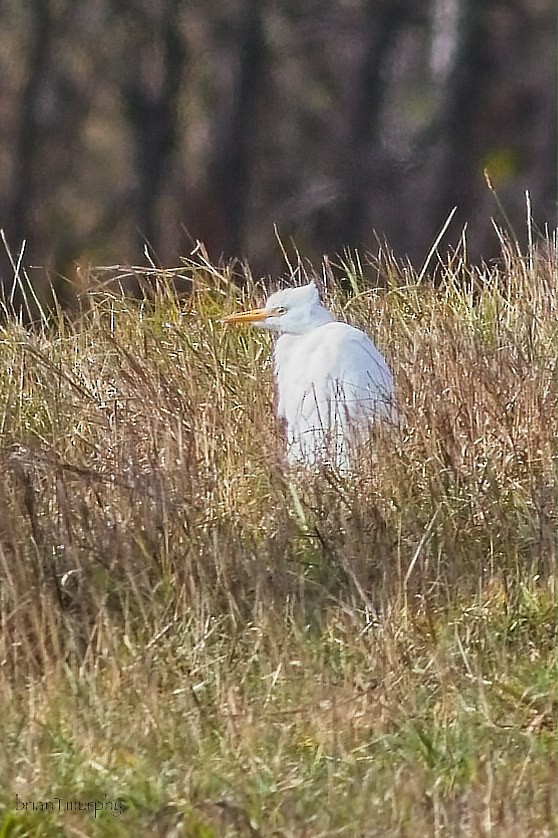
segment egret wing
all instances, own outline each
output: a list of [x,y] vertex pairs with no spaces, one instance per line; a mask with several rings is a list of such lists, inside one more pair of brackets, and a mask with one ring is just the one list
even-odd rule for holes
[[351,419],[389,416],[391,412],[394,389],[393,379],[387,363],[370,338],[363,332],[347,324],[331,324],[343,327],[335,331],[333,344],[334,350],[330,357],[329,369],[323,371],[327,376],[327,394],[329,399],[335,402],[337,415]]
[[277,366],[280,398],[279,413],[286,418],[291,459],[313,462],[323,458],[324,449],[334,450],[333,459],[340,465],[347,460],[347,444],[354,431],[365,426],[373,416],[385,417],[391,415],[393,391],[393,380],[386,362],[372,342],[362,331],[340,322],[331,322],[315,330],[303,340],[299,339],[291,345],[287,360]]

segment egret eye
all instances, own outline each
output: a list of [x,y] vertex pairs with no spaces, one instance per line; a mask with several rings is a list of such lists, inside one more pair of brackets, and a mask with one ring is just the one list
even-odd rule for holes
[[287,309],[287,308],[283,306],[279,306],[274,309],[274,315],[276,316],[280,316],[286,313]]

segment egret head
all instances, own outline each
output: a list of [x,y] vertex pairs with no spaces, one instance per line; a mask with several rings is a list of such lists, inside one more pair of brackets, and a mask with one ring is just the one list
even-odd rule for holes
[[277,332],[291,334],[303,334],[314,328],[332,320],[332,315],[321,303],[315,282],[307,285],[278,291],[269,297],[264,308],[251,310],[227,316],[222,321],[226,323],[248,323]]

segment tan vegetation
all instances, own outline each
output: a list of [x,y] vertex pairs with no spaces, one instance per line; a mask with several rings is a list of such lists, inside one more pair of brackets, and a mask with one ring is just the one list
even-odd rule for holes
[[[0,577],[0,769],[1,835],[376,836],[552,836],[558,825],[556,793],[556,371],[558,302],[555,249],[547,242],[524,256],[504,241],[500,266],[469,270],[458,252],[421,279],[388,255],[344,265],[351,292],[341,292],[324,269],[329,304],[370,333],[393,365],[404,422],[398,429],[376,429],[352,476],[287,470],[274,418],[268,336],[246,330],[226,330],[217,320],[239,304],[258,301],[264,293],[248,279],[241,293],[230,274],[203,262],[149,275],[141,301],[119,292],[117,279],[84,297],[80,317],[46,313],[34,332],[7,320],[0,331]],[[21,801],[51,801],[124,801],[126,812],[23,811]],[[179,295],[172,289],[179,275],[192,292]]]

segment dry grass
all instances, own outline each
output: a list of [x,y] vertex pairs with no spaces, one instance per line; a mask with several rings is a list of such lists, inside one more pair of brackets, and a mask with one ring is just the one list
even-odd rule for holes
[[[352,477],[287,471],[274,419],[268,338],[256,331],[223,329],[216,318],[242,301],[228,273],[204,264],[182,268],[192,293],[181,297],[171,290],[174,274],[151,274],[149,292],[139,301],[105,289],[89,294],[79,317],[47,316],[34,332],[7,321],[0,331],[0,463],[0,835],[323,836],[552,836],[558,825],[556,793],[556,511],[557,327],[556,252],[549,244],[523,257],[505,242],[501,267],[470,272],[455,256],[437,267],[437,286],[384,257],[376,264],[346,265],[353,292],[349,298],[330,286],[330,304],[367,329],[392,361],[405,422],[400,429],[376,429]],[[17,810],[18,801],[124,801],[124,814]],[[379,274],[386,290],[365,293],[366,279]],[[244,297],[259,293],[248,281]]]

